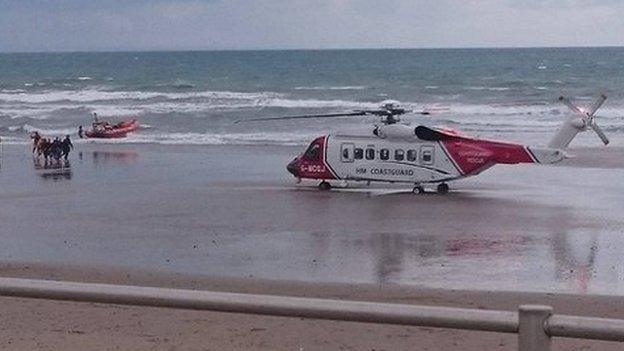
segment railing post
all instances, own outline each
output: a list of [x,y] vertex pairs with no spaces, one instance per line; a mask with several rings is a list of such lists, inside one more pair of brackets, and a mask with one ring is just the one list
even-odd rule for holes
[[549,335],[545,332],[545,323],[552,314],[553,310],[551,306],[533,305],[521,305],[519,308],[519,312],[518,351],[550,351],[551,340]]

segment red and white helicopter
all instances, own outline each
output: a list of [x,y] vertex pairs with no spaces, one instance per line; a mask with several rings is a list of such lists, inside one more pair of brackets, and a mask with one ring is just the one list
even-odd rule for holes
[[[610,142],[593,118],[594,114],[607,98],[603,93],[588,109],[579,108],[563,96],[558,99],[571,109],[575,114],[567,119],[546,147],[527,146],[514,143],[469,137],[456,131],[419,125],[415,127],[399,123],[398,116],[410,112],[393,103],[383,104],[379,110],[361,110],[345,113],[268,118],[263,120],[273,120],[373,115],[382,116],[382,123],[373,127],[368,133],[357,135],[337,132],[316,138],[302,154],[298,156],[287,165],[287,170],[298,179],[320,179],[319,189],[328,190],[332,187],[327,180],[378,182],[398,182],[414,184],[413,193],[423,193],[425,184],[437,184],[437,193],[448,193],[448,181],[476,175],[497,164],[511,164],[526,163],[549,164],[558,162],[566,158],[565,149],[577,134],[590,128],[595,131],[605,145]],[[426,110],[414,113],[429,114]]]

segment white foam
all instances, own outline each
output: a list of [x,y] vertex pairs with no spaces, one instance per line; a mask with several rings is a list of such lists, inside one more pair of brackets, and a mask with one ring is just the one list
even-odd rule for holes
[[7,102],[34,103],[69,102],[83,102],[81,103],[104,101],[144,100],[160,98],[176,100],[204,98],[209,99],[226,99],[252,100],[277,97],[282,95],[281,94],[269,92],[258,92],[250,93],[223,91],[209,91],[178,93],[164,92],[117,91],[111,91],[91,89],[83,90],[52,90],[28,93],[24,92],[18,93],[0,93],[0,100]]
[[274,132],[258,133],[225,133],[221,134],[211,133],[141,133],[137,133],[129,134],[127,138],[115,140],[107,140],[103,142],[124,143],[142,143],[194,145],[301,145],[309,143],[318,134],[306,133]]
[[3,89],[1,90],[0,91],[1,93],[14,94],[19,93],[23,93],[26,91],[22,89]]
[[74,104],[68,101],[44,103],[33,103],[13,102],[4,104],[0,103],[0,116],[5,115],[13,119],[23,118],[46,119],[53,115],[71,111],[88,114],[93,111],[104,117],[125,116],[140,116],[145,114],[184,113],[196,113],[244,109],[255,109],[267,107],[292,108],[331,108],[347,110],[354,109],[378,108],[380,104],[343,100],[330,100],[300,99],[296,100],[279,98],[259,98],[246,100],[232,100],[222,99],[192,102],[188,101],[121,101],[113,103],[107,101],[87,102],[78,102]]
[[81,76],[77,78],[78,80],[83,81],[91,80],[94,79],[88,76]]
[[294,90],[363,90],[369,88],[366,86],[299,86],[294,88]]
[[24,131],[28,133],[36,131],[45,136],[57,136],[62,135],[73,134],[77,132],[77,128],[55,128],[49,129],[36,127],[29,124],[25,124],[20,128]]
[[481,90],[490,91],[507,91],[511,89],[512,88],[506,87],[499,87],[479,86],[468,86],[470,87],[466,87],[466,89],[470,90],[483,91]]
[[267,107],[301,108],[356,108],[371,109],[379,107],[379,103],[361,102],[342,100],[327,100],[305,99],[294,100],[290,99],[274,98],[260,101],[258,106]]
[[1,135],[0,137],[2,144],[9,145],[23,145],[30,144],[30,141],[23,138],[8,136]]

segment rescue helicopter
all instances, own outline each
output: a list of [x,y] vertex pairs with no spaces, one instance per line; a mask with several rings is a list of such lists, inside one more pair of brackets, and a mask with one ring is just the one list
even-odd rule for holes
[[373,115],[381,117],[381,123],[375,125],[365,133],[359,134],[338,132],[318,137],[312,141],[305,151],[293,159],[286,168],[297,180],[310,179],[321,181],[318,186],[322,191],[331,189],[330,180],[375,182],[408,183],[413,184],[413,193],[425,193],[425,185],[437,184],[437,192],[444,195],[450,190],[447,182],[477,175],[497,164],[516,164],[521,163],[552,164],[567,158],[566,148],[578,133],[591,128],[606,146],[610,141],[595,121],[595,113],[608,97],[602,93],[593,104],[585,109],[574,105],[568,98],[561,96],[558,100],[574,112],[562,125],[546,146],[528,146],[510,142],[471,137],[454,130],[421,125],[415,126],[400,123],[400,116],[409,113],[428,115],[430,111],[412,111],[402,108],[396,103],[384,103],[379,109],[354,111],[342,113],[320,114],[253,119],[248,121],[260,121],[308,118],[324,118]]

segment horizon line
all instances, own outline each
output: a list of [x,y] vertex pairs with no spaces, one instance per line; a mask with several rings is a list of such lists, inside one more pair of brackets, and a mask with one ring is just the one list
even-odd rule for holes
[[503,50],[524,49],[577,49],[584,48],[588,49],[609,48],[624,48],[624,45],[594,45],[590,46],[464,46],[417,47],[355,47],[335,48],[331,47],[327,48],[225,48],[203,49],[110,49],[77,50],[23,51],[0,51],[0,54],[58,54],[81,53],[129,53],[182,52],[253,52],[262,51],[269,52],[292,51],[332,51],[385,50],[478,50],[499,49]]

